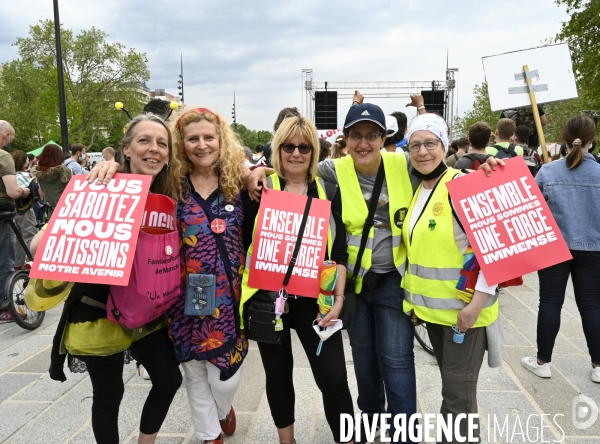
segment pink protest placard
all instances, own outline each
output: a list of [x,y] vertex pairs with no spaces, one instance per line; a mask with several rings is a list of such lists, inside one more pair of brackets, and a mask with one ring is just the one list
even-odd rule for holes
[[83,175],[74,176],[67,185],[54,211],[38,248],[30,274],[32,278],[37,278],[86,283],[96,283],[114,285],[128,285],[137,240],[151,181],[150,175],[116,174],[107,185],[89,184]]
[[[274,291],[280,290],[295,246],[306,203],[308,197],[275,190],[263,190],[253,241],[252,261],[250,267],[249,283],[251,287]],[[313,199],[311,205],[298,256],[287,289],[289,293],[309,297],[317,298],[319,294],[319,267],[325,259],[331,204],[328,200]]]
[[495,284],[565,261],[572,257],[557,224],[550,211],[541,192],[522,157],[505,160],[507,166],[501,167],[488,178],[481,169],[475,172],[448,182],[447,185],[453,204],[488,283]]

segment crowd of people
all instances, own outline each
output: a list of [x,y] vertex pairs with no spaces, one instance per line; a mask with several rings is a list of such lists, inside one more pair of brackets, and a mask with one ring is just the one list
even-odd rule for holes
[[[294,108],[284,108],[275,120],[273,141],[252,151],[245,149],[223,116],[204,107],[187,110],[171,121],[148,112],[130,120],[118,152],[109,147],[102,152],[106,161],[94,167],[88,179],[107,183],[115,172],[151,175],[151,191],[177,199],[177,227],[180,234],[182,293],[161,319],[130,338],[121,326],[106,319],[109,285],[76,283],[71,288],[54,338],[50,378],[65,381],[64,362],[74,372],[88,371],[93,387],[92,426],[97,443],[118,443],[118,413],[124,390],[122,375],[124,364],[135,359],[147,372],[153,384],[142,410],[138,443],[154,443],[177,390],[184,381],[196,437],[209,444],[220,444],[237,429],[233,400],[240,384],[249,347],[246,327],[248,307],[262,290],[249,285],[257,215],[264,188],[331,201],[326,260],[335,261],[338,276],[329,313],[321,317],[315,298],[288,295],[281,317],[286,327],[279,343],[257,342],[265,374],[267,400],[281,444],[294,444],[295,403],[291,328],[296,331],[322,396],[325,414],[334,442],[366,442],[365,434],[355,441],[341,441],[340,414],[354,415],[341,334],[338,330],[321,346],[312,322],[323,328],[336,325],[338,319],[346,319],[358,392],[357,408],[371,418],[383,413],[412,415],[417,412],[415,360],[413,346],[414,326],[425,322],[440,372],[443,396],[441,415],[477,413],[477,382],[486,349],[490,367],[500,366],[503,337],[497,285],[490,285],[480,270],[470,300],[459,299],[457,286],[470,244],[449,198],[446,183],[482,167],[489,175],[510,157],[522,156],[535,176],[574,258],[540,271],[540,301],[536,356],[523,358],[523,366],[541,378],[551,377],[550,362],[568,279],[571,275],[591,359],[591,380],[600,383],[600,232],[594,221],[600,210],[600,166],[590,151],[595,140],[595,121],[581,115],[566,121],[562,136],[566,148],[565,159],[544,166],[530,127],[516,124],[511,113],[504,113],[493,131],[485,121],[472,124],[466,137],[450,142],[449,129],[442,116],[427,111],[421,95],[410,96],[418,115],[409,124],[403,112],[387,114],[356,92],[340,135],[332,145],[320,138],[314,125]],[[22,200],[34,194],[54,207],[71,176],[85,173],[86,147],[74,143],[66,160],[60,147],[49,143],[36,160],[19,150],[11,155],[0,149],[0,210],[20,209],[17,219],[19,229],[34,254],[45,230],[37,231],[33,205],[23,212]],[[211,311],[190,313],[185,305],[192,277],[215,276]],[[10,252],[0,260],[0,281],[25,260],[22,252],[13,253],[15,240],[7,224],[0,225],[0,250]],[[6,147],[13,141],[16,132],[8,122],[0,121],[0,145]],[[459,422],[460,435],[467,436],[467,419]],[[463,336],[462,344],[452,340],[457,332]]]

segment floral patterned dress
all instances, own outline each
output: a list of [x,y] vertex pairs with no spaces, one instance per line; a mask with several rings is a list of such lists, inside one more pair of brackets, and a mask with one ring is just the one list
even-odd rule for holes
[[[241,290],[241,283],[245,261],[242,229],[244,217],[241,195],[236,196],[232,201],[226,201],[221,189],[216,190],[204,201],[188,182],[182,192],[184,201],[178,205],[178,221],[182,236],[182,283],[185,288],[185,269],[189,274],[200,273],[217,275],[215,314],[211,316],[188,316],[184,314],[185,298],[185,291],[170,309],[167,314],[168,333],[173,343],[176,357],[180,363],[192,360],[208,360],[221,370],[221,380],[227,380],[239,369],[248,351],[248,342],[239,330],[238,310]],[[232,292],[215,236],[222,236],[225,244],[232,270],[234,294]],[[211,210],[210,219],[220,218],[226,222],[226,229],[221,235],[211,232],[210,221],[199,202]]]

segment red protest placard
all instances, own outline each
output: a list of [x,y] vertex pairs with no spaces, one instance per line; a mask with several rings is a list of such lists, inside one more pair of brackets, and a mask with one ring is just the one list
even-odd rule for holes
[[137,240],[147,197],[151,182],[151,177],[146,175],[116,174],[107,185],[89,184],[83,175],[74,176],[67,185],[54,211],[38,249],[30,274],[30,277],[73,282],[128,285]]
[[501,167],[488,178],[481,170],[448,182],[447,186],[455,209],[463,226],[488,284],[496,284],[567,260],[572,257],[557,224],[550,211],[541,192],[522,157],[505,160],[507,166]]
[[[295,246],[306,203],[308,197],[280,191],[265,189],[263,192],[253,240],[252,261],[250,265],[249,283],[251,287],[274,291],[280,290]],[[328,200],[313,199],[311,205],[299,253],[287,289],[290,294],[317,298],[319,294],[319,267],[325,259],[331,204]]]

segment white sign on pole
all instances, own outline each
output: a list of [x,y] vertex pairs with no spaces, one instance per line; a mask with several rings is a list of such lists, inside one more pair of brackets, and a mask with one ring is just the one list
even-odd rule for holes
[[545,103],[577,98],[578,94],[568,45],[566,43],[506,53],[482,58],[492,111],[496,111],[527,106],[532,106],[523,72],[523,66],[528,64],[529,70],[528,75],[531,79],[537,103]]

